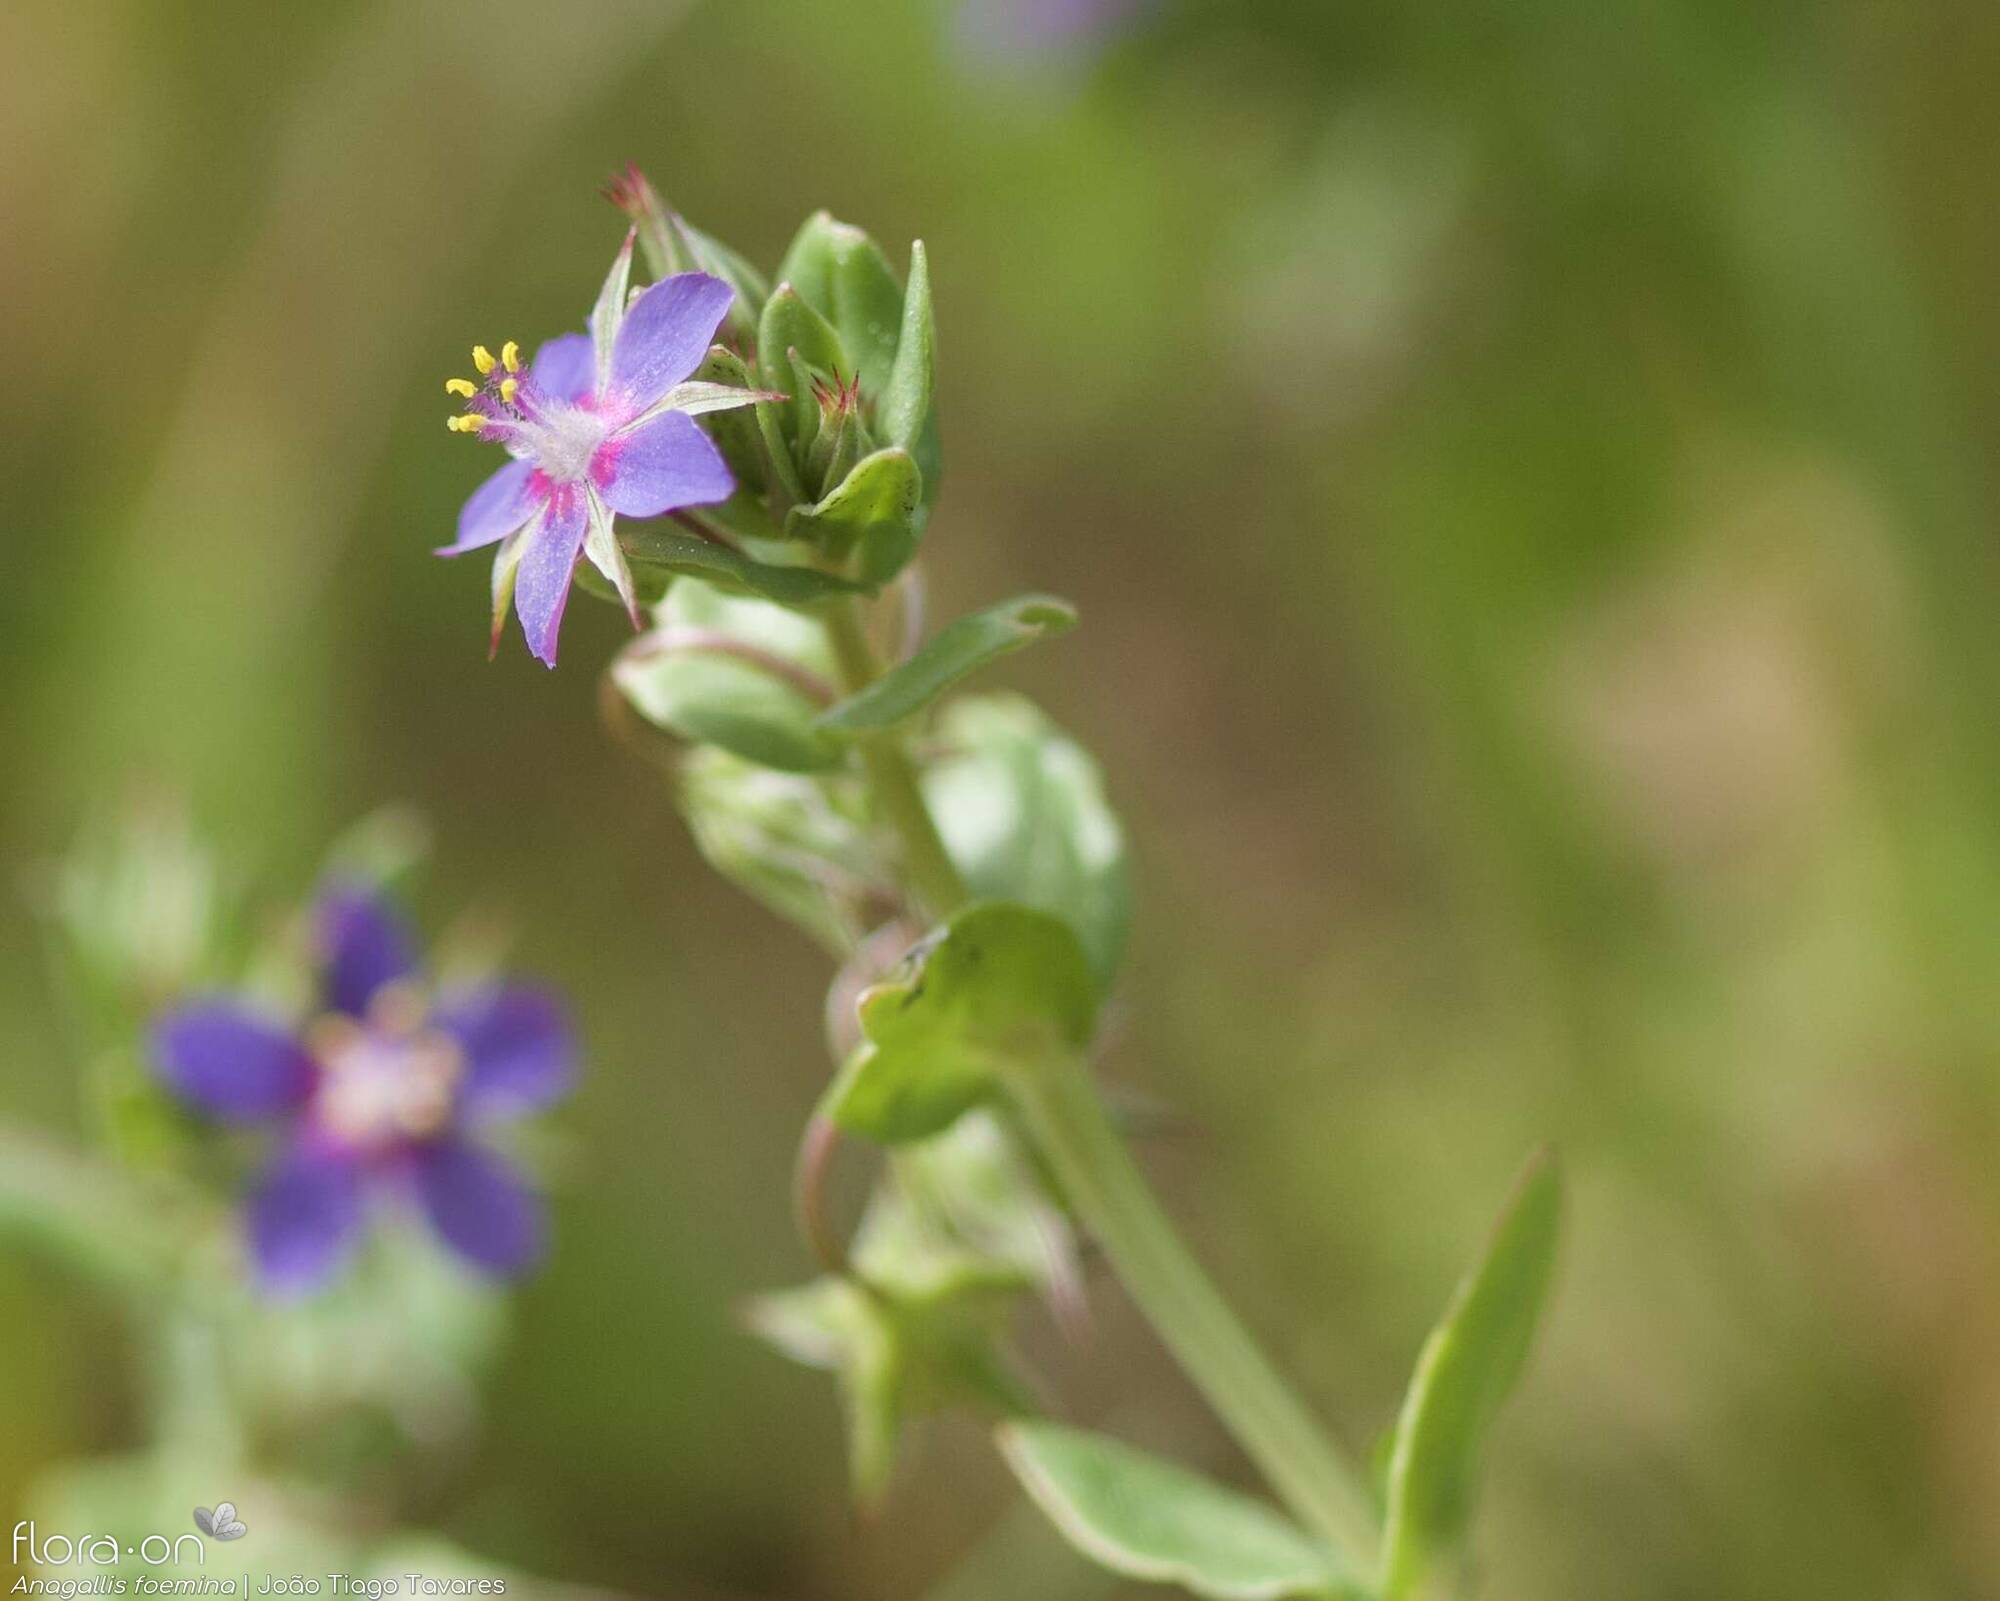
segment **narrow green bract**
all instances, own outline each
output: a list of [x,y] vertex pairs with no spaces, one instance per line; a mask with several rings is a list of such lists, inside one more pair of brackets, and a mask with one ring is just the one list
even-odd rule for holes
[[1470,1518],[1481,1452],[1493,1422],[1524,1366],[1552,1274],[1561,1220],[1561,1174],[1551,1154],[1539,1152],[1527,1166],[1482,1258],[1461,1282],[1445,1314],[1421,1351],[1399,1420],[1389,1466],[1382,1592],[1389,1601],[1410,1593],[1430,1564],[1459,1541]]
[[922,711],[951,686],[981,666],[1042,639],[1063,633],[1076,626],[1077,614],[1071,605],[1052,596],[1030,595],[1009,600],[957,619],[915,654],[890,670],[866,689],[821,715],[818,726],[836,733],[858,733],[888,728]]

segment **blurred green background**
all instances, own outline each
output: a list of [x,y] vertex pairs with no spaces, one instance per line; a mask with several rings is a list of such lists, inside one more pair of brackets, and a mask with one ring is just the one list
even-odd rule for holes
[[[793,1139],[823,1077],[819,953],[712,879],[651,774],[599,733],[592,675],[624,627],[611,607],[573,607],[560,672],[484,651],[485,564],[429,558],[490,461],[439,426],[467,345],[577,326],[621,226],[593,188],[630,157],[689,215],[768,265],[815,206],[932,250],[949,477],[928,549],[936,616],[1030,586],[1074,597],[1087,626],[1007,672],[1100,753],[1137,848],[1142,898],[1110,1075],[1176,1110],[1148,1161],[1227,1288],[1357,1449],[1387,1425],[1413,1352],[1529,1145],[1559,1140],[1574,1175],[1573,1226],[1553,1321],[1500,1438],[1481,1532],[1491,1597],[2000,1596],[2000,780],[1994,606],[2000,11],[1987,4],[1694,0],[1336,7],[1281,0],[1170,7],[1099,60],[997,70],[954,51],[942,12],[906,0],[252,5],[240,0],[26,0],[0,16],[0,317],[6,324],[1,851],[12,889],[134,789],[181,791],[245,877],[290,891],[345,822],[398,797],[436,820],[432,921],[466,902],[512,915],[518,963],[575,989],[591,1045],[550,1267],[523,1293],[476,1444],[411,1514],[519,1566],[641,1594],[703,1598],[920,1596],[977,1548],[956,1600],[1103,1593],[1028,1522],[973,1428],[935,1428],[879,1519],[849,1516],[833,1399],[732,1327],[740,1297],[805,1275],[784,1192]],[[123,1345],[98,1306],[44,1264],[0,1257],[0,1512],[50,1463],[121,1446],[133,1428]],[[1085,1350],[1032,1332],[1068,1410],[1236,1477],[1243,1467],[1112,1288]],[[73,1133],[80,1099],[25,891],[0,907],[0,1112]]]

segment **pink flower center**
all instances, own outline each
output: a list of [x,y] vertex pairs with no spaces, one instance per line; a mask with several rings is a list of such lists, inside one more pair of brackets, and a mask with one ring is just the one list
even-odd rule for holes
[[439,1134],[449,1125],[465,1069],[464,1053],[451,1037],[424,1026],[423,998],[409,985],[388,985],[374,996],[365,1022],[334,1014],[318,1019],[307,1033],[307,1044],[322,1069],[309,1106],[309,1117],[319,1129],[355,1151],[372,1152]]

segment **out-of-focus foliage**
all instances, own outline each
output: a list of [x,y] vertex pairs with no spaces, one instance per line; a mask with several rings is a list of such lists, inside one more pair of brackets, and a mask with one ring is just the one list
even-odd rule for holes
[[[737,1297],[807,1273],[780,1200],[794,1129],[825,1087],[814,995],[825,958],[707,873],[660,779],[599,733],[588,666],[625,640],[615,608],[575,607],[561,673],[484,655],[484,577],[430,558],[476,474],[437,425],[466,344],[578,328],[621,222],[590,190],[632,157],[690,217],[767,263],[816,207],[930,251],[952,472],[923,534],[938,617],[1043,586],[1076,600],[1091,626],[1001,667],[1097,753],[1131,835],[1137,903],[1105,1072],[1175,1111],[1157,1171],[1220,1278],[1354,1441],[1389,1428],[1408,1367],[1521,1148],[1557,1139],[1572,1183],[1562,1291],[1484,1487],[1478,1560],[1489,1595],[1977,1595],[2000,1567],[1995,1411],[2000,748],[1994,705],[1995,156],[1993,7],[1619,1],[1565,9],[1169,2],[1078,69],[981,76],[942,14],[914,0],[736,5],[26,3],[0,23],[6,494],[0,851],[0,1112],[63,1134],[81,1126],[97,1041],[45,997],[33,899],[94,903],[35,871],[134,788],[177,793],[259,882],[298,882],[335,825],[393,793],[439,819],[437,900],[483,899],[533,930],[536,965],[584,997],[592,1057],[549,1270],[526,1294],[463,1463],[383,1492],[481,1557],[632,1591],[708,1597],[917,1595],[1002,1520],[959,1601],[1078,1584],[1075,1559],[1004,1519],[1014,1492],[975,1434],[940,1430],[877,1528],[846,1521],[840,1424],[812,1376],[777,1367],[729,1324]],[[0,1510],[49,1467],[132,1439],[134,1388],[101,1302],[25,1257],[0,1260]],[[1076,1418],[1240,1482],[1242,1472],[1126,1309],[1100,1295],[1089,1345],[1054,1357]],[[163,863],[154,961],[204,916]]]

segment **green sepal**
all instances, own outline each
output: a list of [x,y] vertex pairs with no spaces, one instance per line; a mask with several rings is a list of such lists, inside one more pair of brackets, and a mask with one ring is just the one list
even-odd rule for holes
[[1109,989],[1124,952],[1132,909],[1131,874],[1123,829],[1105,794],[1100,771],[1093,757],[1024,697],[1004,694],[963,698],[948,705],[934,730],[944,754],[924,773],[924,791],[951,857],[975,895],[1031,905],[1066,920],[1086,950],[1101,987]]
[[793,240],[779,268],[779,279],[789,283],[834,326],[870,400],[884,393],[896,357],[906,297],[885,254],[867,233],[822,211],[810,217]]
[[1432,1562],[1456,1547],[1469,1523],[1483,1445],[1524,1365],[1553,1274],[1562,1210],[1561,1173],[1551,1153],[1539,1152],[1527,1164],[1481,1258],[1459,1284],[1444,1315],[1423,1346],[1404,1402],[1389,1463],[1381,1590],[1387,1601],[1410,1594]]
[[1215,1601],[1282,1601],[1291,1597],[1342,1595],[1352,1591],[1333,1554],[1266,1504],[1105,1436],[1041,1421],[1003,1423],[996,1436],[1000,1451],[1028,1495],[1075,1549],[1109,1571],[1140,1581],[1174,1585]]
[[863,1042],[830,1087],[821,1109],[841,1128],[888,1145],[936,1135],[993,1093],[1008,1070],[1081,1049],[1091,1036],[1097,1005],[1096,983],[1082,948],[1066,923],[1032,907],[988,901],[965,909],[912,952],[893,976],[863,992],[857,1008]]
[[645,567],[702,580],[727,591],[756,596],[793,609],[804,609],[837,596],[865,591],[869,586],[814,568],[760,562],[735,550],[664,523],[622,524],[618,529],[619,541],[636,574]]
[[858,693],[820,715],[819,726],[835,733],[855,735],[887,729],[925,710],[946,690],[981,666],[1045,638],[1068,632],[1077,622],[1076,609],[1067,602],[1049,595],[1028,595],[1010,599],[955,620],[919,650]]
[[941,455],[934,405],[935,367],[935,327],[926,250],[921,240],[912,244],[910,273],[895,357],[876,412],[880,433],[887,442],[910,450],[922,472],[925,507],[935,504],[941,479]]
[[[753,411],[746,407],[733,407],[707,412],[698,421],[710,436],[730,468],[738,486],[736,499],[761,496],[767,487],[766,458]],[[755,389],[754,379],[742,355],[716,344],[693,376],[696,381],[717,383],[740,389]]]
[[[789,425],[785,434],[800,461],[817,429],[819,408],[808,381],[813,376],[833,377],[852,373],[848,355],[835,328],[791,284],[781,282],[765,304],[758,331],[758,367],[765,387],[790,393],[791,403],[780,411]],[[804,381],[795,370],[794,360],[804,369]]]
[[844,563],[865,583],[876,587],[894,577],[915,554],[922,526],[923,480],[915,461],[905,449],[892,447],[872,453],[858,462],[840,484],[815,505],[794,507],[784,521],[788,536],[813,542],[832,561]]
[[862,458],[873,451],[875,446],[857,407],[850,403],[836,401],[830,415],[823,406],[817,434],[808,452],[806,480],[825,493],[838,489]]
[[613,681],[638,712],[652,723],[692,742],[711,744],[766,767],[795,772],[822,770],[839,762],[840,746],[813,726],[816,703],[785,675],[726,650],[703,645],[702,640],[732,641],[816,673],[828,670],[823,630],[794,612],[758,599],[731,596],[710,585],[693,580],[675,583],[656,613],[659,629],[622,654],[612,666]]

